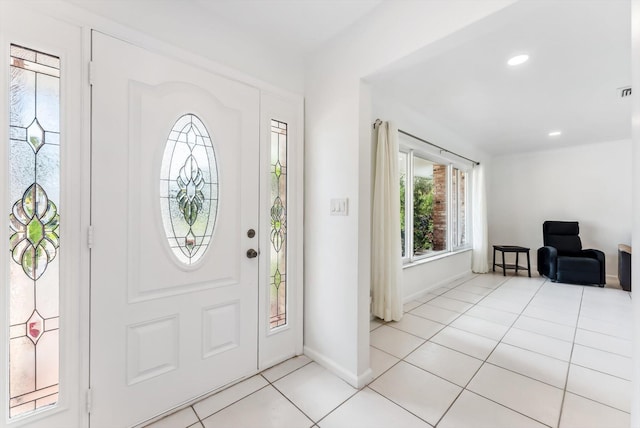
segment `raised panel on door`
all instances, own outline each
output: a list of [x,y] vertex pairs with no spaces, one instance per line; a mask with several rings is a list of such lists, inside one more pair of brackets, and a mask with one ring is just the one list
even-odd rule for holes
[[[258,149],[259,91],[176,60],[94,32],[92,45],[94,74],[92,109],[92,222],[94,233],[91,292],[91,350],[92,426],[126,426],[141,422],[257,370],[257,327],[258,261],[246,256],[247,249],[257,248],[257,240],[247,237],[247,229],[258,229]],[[166,150],[168,140],[180,148]],[[215,226],[202,220],[205,211]],[[187,136],[193,128],[199,137]],[[214,164],[204,161],[213,154]],[[171,177],[168,170],[180,173]],[[182,134],[173,127],[186,130]],[[209,155],[193,155],[198,151]]]

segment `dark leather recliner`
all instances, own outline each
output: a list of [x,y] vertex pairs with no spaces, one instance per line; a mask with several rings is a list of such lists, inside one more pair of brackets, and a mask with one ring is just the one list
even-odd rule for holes
[[582,249],[582,244],[579,235],[579,222],[551,221],[544,221],[543,226],[543,237],[544,247],[539,248],[537,254],[537,262],[539,274],[547,277],[555,282],[578,284],[596,284],[603,288],[605,284],[605,257],[603,251],[592,249]]

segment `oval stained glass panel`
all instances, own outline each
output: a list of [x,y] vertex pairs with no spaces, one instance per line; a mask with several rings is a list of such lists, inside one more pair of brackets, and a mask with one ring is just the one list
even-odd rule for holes
[[160,179],[160,192],[161,214],[165,232],[169,246],[178,260],[185,265],[192,265],[202,258],[210,244],[217,216],[218,200],[218,175],[215,154],[210,136],[202,121],[193,114],[185,114],[178,119],[172,128],[167,140],[162,161]]

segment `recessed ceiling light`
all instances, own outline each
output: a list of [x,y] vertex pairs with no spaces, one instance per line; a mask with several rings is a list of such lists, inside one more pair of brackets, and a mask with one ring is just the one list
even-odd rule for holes
[[528,60],[529,59],[529,55],[525,54],[521,54],[513,57],[508,60],[508,65],[512,66],[516,66],[522,64]]
[[548,136],[552,137],[561,135],[563,133],[560,131],[552,131],[550,132],[549,132]]

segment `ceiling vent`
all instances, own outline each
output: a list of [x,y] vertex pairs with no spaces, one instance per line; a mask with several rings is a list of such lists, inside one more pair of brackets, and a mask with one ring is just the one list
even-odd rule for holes
[[619,93],[621,98],[624,98],[632,95],[632,88],[633,87],[630,86],[626,87],[618,88]]

